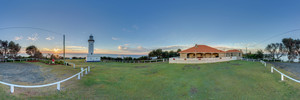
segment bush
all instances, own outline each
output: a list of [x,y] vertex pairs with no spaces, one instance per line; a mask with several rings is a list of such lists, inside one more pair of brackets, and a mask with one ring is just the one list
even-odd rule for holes
[[55,64],[64,64],[64,61],[55,61]]

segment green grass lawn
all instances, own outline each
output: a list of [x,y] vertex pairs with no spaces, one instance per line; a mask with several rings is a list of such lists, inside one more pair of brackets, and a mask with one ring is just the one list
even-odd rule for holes
[[234,99],[265,100],[296,100],[300,98],[300,84],[287,79],[282,82],[278,73],[270,73],[270,68],[264,66],[258,62],[235,61],[210,64],[179,64],[157,63],[138,64],[118,63],[85,63],[81,60],[70,60],[69,62],[75,63],[79,66],[92,66],[91,73],[85,76],[80,80],[75,79],[63,84],[64,90],[59,92],[57,90],[50,94],[45,95],[31,96],[12,94],[8,93],[6,86],[0,85],[0,100],[7,99],[93,99],[97,100],[106,99],[114,99],[121,100],[119,99],[140,100],[144,99],[161,100],[185,100],[193,99],[197,100],[202,99],[206,100],[209,99],[236,100]]

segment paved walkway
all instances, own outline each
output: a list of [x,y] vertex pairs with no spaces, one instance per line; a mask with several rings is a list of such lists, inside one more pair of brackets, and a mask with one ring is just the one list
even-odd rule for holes
[[26,63],[0,63],[0,81],[12,83],[18,82],[35,83],[43,82],[45,79],[45,77],[43,73],[40,69],[40,66],[35,65]]

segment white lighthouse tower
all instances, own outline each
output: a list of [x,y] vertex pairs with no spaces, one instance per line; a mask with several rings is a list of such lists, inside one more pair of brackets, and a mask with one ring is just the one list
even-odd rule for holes
[[94,43],[95,41],[92,35],[89,36],[88,45],[88,53],[86,58],[86,62],[100,62],[101,60],[101,59],[100,55],[94,54]]
[[95,42],[92,35],[90,35],[88,42],[89,44],[88,49],[88,53],[89,55],[93,55],[94,53],[94,42]]

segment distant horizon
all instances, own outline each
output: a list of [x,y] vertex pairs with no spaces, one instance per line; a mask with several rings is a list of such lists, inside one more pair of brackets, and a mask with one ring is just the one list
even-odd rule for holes
[[[143,56],[148,56],[146,55],[134,55],[120,54],[97,54],[100,55],[102,57],[106,56],[107,57],[130,57],[137,58]],[[87,54],[83,53],[66,53],[66,57],[70,58],[71,57],[86,57]],[[24,57],[29,57],[29,55],[25,53],[20,53],[17,55]],[[43,53],[44,56],[48,55],[46,54],[48,53]],[[63,54],[58,54],[59,56],[63,56]]]

